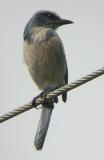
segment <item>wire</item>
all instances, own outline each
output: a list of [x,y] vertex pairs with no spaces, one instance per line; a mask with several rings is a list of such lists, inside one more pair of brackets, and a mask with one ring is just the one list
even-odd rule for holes
[[[104,67],[102,67],[102,68],[92,73],[87,75],[80,79],[67,85],[65,85],[53,91],[48,94],[47,93],[46,99],[50,99],[56,96],[58,96],[67,91],[69,91],[82,85],[100,76],[104,74]],[[44,102],[44,98],[41,97],[41,95],[36,97],[36,101],[35,106],[32,105],[32,101],[12,111],[7,113],[7,114],[2,115],[0,118],[0,123],[1,123],[8,120],[9,119],[10,119],[20,114],[33,108],[35,108]]]

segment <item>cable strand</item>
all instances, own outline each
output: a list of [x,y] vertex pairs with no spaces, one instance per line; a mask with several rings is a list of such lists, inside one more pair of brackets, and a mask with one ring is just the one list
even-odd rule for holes
[[[64,92],[69,91],[82,85],[100,76],[104,74],[104,67],[102,67],[102,68],[92,73],[85,76],[78,80],[67,85],[65,85],[53,91],[48,94],[47,94],[46,98],[49,99],[53,98],[54,96],[58,96],[62,94]],[[0,117],[0,123],[1,123],[10,119],[20,114],[29,110],[38,106],[44,102],[44,99],[40,96],[39,98],[39,95],[37,99],[36,97],[36,102],[35,106],[32,105],[32,101],[10,112],[8,112],[8,113],[1,116]]]

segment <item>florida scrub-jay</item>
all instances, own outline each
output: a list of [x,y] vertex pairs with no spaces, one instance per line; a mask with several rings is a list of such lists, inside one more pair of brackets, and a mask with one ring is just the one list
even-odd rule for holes
[[[28,69],[33,80],[41,91],[50,91],[63,85],[68,83],[68,72],[66,58],[64,51],[64,48],[61,40],[56,31],[56,29],[60,26],[73,23],[72,21],[64,19],[61,19],[60,16],[53,12],[47,11],[37,11],[32,17],[27,24],[24,31],[24,60],[28,67]],[[53,107],[54,107],[54,103],[53,101],[49,102],[43,104],[41,115],[37,130],[34,144],[35,144],[36,149],[41,150],[43,146],[44,142],[47,132]],[[67,97],[67,93],[63,93],[62,96],[63,101],[66,102]]]

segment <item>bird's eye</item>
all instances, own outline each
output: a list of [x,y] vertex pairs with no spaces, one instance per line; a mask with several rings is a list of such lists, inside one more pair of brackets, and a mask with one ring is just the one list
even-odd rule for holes
[[48,14],[48,17],[51,17],[51,14]]

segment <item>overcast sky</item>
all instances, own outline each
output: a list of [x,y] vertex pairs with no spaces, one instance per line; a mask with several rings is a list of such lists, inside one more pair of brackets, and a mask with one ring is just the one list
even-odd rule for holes
[[[76,80],[104,66],[104,0],[53,0],[51,1],[47,0],[41,1],[43,0],[0,0],[0,83],[0,115],[12,110],[26,103],[39,93],[39,91],[33,82],[24,63],[22,54],[23,38],[22,36],[25,25],[31,16],[38,10],[43,10],[43,9],[55,11],[62,17],[74,21],[75,23],[71,25],[67,25],[59,28],[58,32],[63,42],[67,59],[69,71],[69,82]],[[104,160],[104,75],[68,93],[68,100],[66,104],[61,101],[55,106],[47,136],[43,150],[40,152],[35,150],[34,143],[34,139],[40,115],[40,111],[33,109],[12,119],[0,124],[0,160],[38,160],[70,159],[71,160]]]

